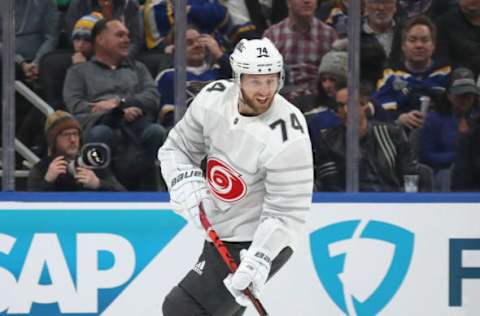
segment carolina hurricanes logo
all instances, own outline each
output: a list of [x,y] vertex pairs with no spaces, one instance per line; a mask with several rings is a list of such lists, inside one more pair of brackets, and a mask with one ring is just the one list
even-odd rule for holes
[[237,201],[244,197],[247,191],[246,185],[240,174],[224,162],[215,158],[209,158],[207,164],[207,173],[208,183],[212,193],[214,195],[219,199],[226,202],[232,202]]

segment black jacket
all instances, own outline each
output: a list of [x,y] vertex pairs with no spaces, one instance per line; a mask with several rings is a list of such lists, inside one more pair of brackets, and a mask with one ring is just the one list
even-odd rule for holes
[[[360,140],[359,185],[360,191],[382,192],[403,191],[403,175],[412,174],[418,174],[418,163],[405,134],[401,127],[391,124],[376,122],[369,122],[367,134]],[[316,180],[317,188],[321,191],[345,191],[346,157],[346,127],[342,125],[331,129],[324,130],[318,142],[318,148],[314,148]]]
[[476,121],[471,123],[469,130],[467,134],[461,134],[458,139],[455,154],[452,179],[451,183],[452,191],[480,191],[480,122]]
[[85,188],[83,185],[76,182],[72,174],[68,173],[59,176],[55,182],[51,183],[47,182],[44,178],[50,164],[54,157],[49,156],[36,163],[30,171],[27,183],[28,191],[107,191],[127,191],[118,181],[109,169],[98,169],[94,171],[100,181],[100,187],[95,190]]
[[460,66],[470,68],[476,75],[480,75],[480,26],[476,26],[470,23],[458,7],[441,16],[436,22],[438,29],[438,36],[436,48],[436,55],[438,59],[451,64],[455,67]]
[[384,69],[401,62],[402,58],[401,45],[401,25],[397,22],[393,30],[393,38],[391,52],[388,58],[382,46],[374,34],[365,32],[363,26],[366,22],[365,18],[362,23],[361,31],[360,62],[361,71],[360,75],[363,82],[368,82],[375,88],[378,80],[382,78],[383,72]]

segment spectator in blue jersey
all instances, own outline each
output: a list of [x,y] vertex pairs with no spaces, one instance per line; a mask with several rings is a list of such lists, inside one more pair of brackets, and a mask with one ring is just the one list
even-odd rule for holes
[[[174,0],[147,0],[144,6],[145,26],[145,34],[146,44],[148,49],[157,49],[163,52],[166,46],[164,40],[174,27]],[[187,23],[194,25],[199,28],[200,32],[206,34],[210,34],[217,37],[218,32],[226,32],[228,24],[228,16],[226,7],[217,0],[188,0],[186,9],[187,17]]]
[[[187,89],[190,85],[194,85],[198,82],[209,82],[215,80],[229,78],[231,74],[228,57],[215,39],[211,35],[205,34],[201,34],[199,29],[193,26],[188,26],[186,33],[186,53]],[[157,76],[156,81],[157,87],[160,94],[160,118],[163,125],[169,127],[173,126],[174,96],[174,83],[175,69],[171,68],[163,71]],[[189,99],[195,95],[188,95]]]
[[424,126],[421,131],[421,139],[420,154],[421,162],[427,164],[433,169],[438,189],[444,191],[448,190],[449,168],[454,161],[455,153],[455,147],[460,134],[464,134],[468,131],[469,123],[473,108],[480,93],[480,88],[476,86],[474,75],[470,69],[464,68],[458,68],[452,71],[450,78],[448,91],[444,101],[437,104],[435,111],[428,113]]
[[436,62],[432,57],[435,48],[436,28],[429,18],[425,16],[418,16],[406,22],[402,30],[402,43],[403,61],[397,65],[384,70],[383,78],[377,84],[377,91],[372,98],[376,106],[376,118],[383,121],[394,122],[410,129],[419,128],[424,124],[424,116],[420,111],[420,101],[423,96],[428,96],[435,98],[438,92],[444,92],[446,88],[450,71],[450,66]]

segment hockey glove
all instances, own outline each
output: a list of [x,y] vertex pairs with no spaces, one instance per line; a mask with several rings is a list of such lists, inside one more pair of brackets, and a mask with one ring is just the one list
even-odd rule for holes
[[266,282],[270,271],[271,263],[271,259],[269,254],[263,251],[256,249],[249,249],[248,251],[244,249],[240,253],[241,262],[235,273],[229,275],[223,280],[226,287],[235,299],[238,304],[243,306],[247,306],[251,304],[250,300],[243,292],[248,286],[256,298],[258,297]]
[[172,181],[170,189],[170,201],[172,209],[183,216],[191,219],[198,228],[202,228],[199,217],[199,205],[201,201],[208,216],[214,208],[214,205],[210,198],[208,189],[205,183],[205,179],[203,178],[201,169],[197,168],[191,168],[180,171]]

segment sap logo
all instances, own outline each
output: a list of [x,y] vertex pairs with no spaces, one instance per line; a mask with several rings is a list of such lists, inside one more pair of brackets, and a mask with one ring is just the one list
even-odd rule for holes
[[480,239],[450,239],[449,244],[449,306],[462,306],[462,279],[480,279],[480,267],[465,267],[462,261],[462,257],[463,251],[480,251]]
[[352,220],[333,224],[322,228],[310,234],[310,243],[313,260],[319,279],[330,297],[341,310],[347,315],[369,316],[376,315],[390,302],[400,287],[407,273],[412,258],[414,242],[414,234],[400,227],[385,222]]
[[115,305],[129,286],[143,275],[145,269],[186,224],[185,220],[171,212],[138,209],[117,211],[105,210],[28,210],[0,211],[0,314],[28,315],[33,316],[83,315],[87,316],[100,315],[108,308]]
[[[33,238],[22,267],[18,281],[7,269],[0,267],[0,293],[2,293],[0,301],[0,312],[8,311],[8,314],[21,314],[30,313],[33,302],[43,304],[58,303],[60,310],[64,313],[98,313],[98,290],[117,287],[127,282],[133,274],[135,267],[135,252],[130,242],[120,236],[109,234],[77,234],[76,247],[77,251],[76,270],[77,279],[75,287],[58,236],[54,234],[35,234]],[[8,256],[17,241],[14,237],[4,234],[0,234],[0,252]],[[106,269],[99,269],[99,257],[102,252],[108,253],[113,259],[114,264]],[[42,284],[41,280],[43,272],[48,270],[49,284]]]

